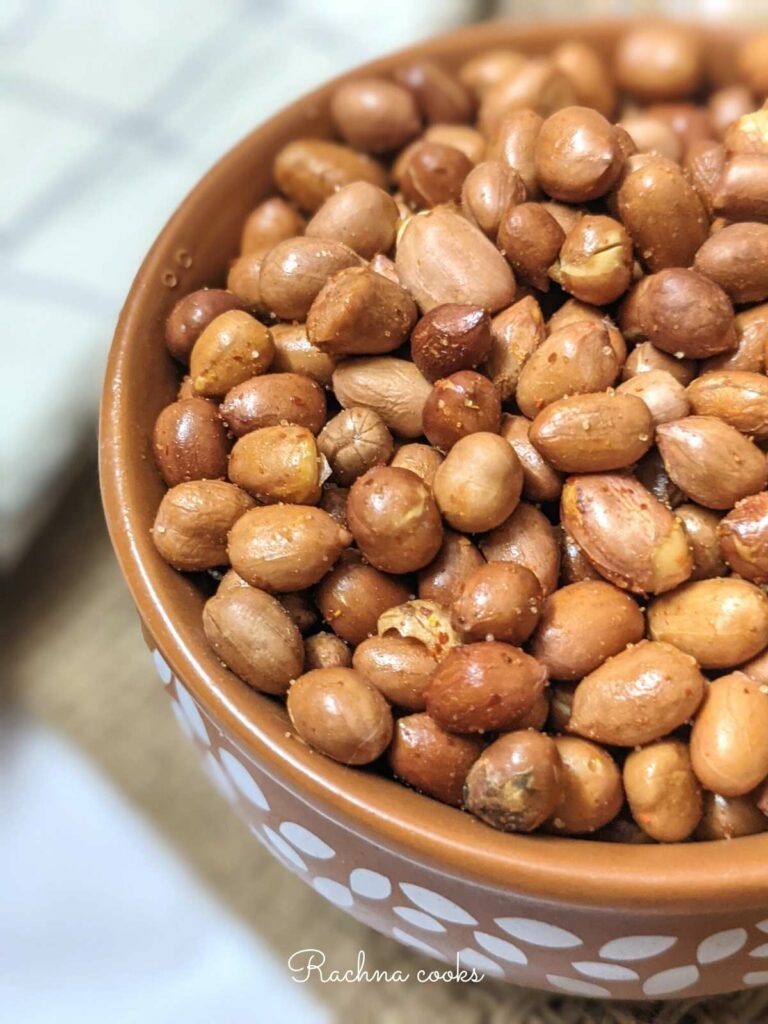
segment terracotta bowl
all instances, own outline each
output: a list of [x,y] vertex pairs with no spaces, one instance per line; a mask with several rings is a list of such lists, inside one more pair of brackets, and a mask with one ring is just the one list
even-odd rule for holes
[[[223,283],[246,213],[269,191],[272,157],[284,143],[299,136],[328,136],[331,83],[284,110],[227,154],[183,202],[149,252],[126,301],[111,351],[104,390],[101,429],[101,478],[108,522],[117,555],[137,607],[156,666],[178,718],[207,767],[260,841],[290,870],[339,907],[378,930],[426,954],[525,985],[588,996],[633,999],[711,994],[768,983],[768,834],[728,842],[667,846],[622,846],[585,840],[507,835],[373,773],[345,768],[308,749],[289,734],[283,706],[257,693],[223,668],[208,648],[201,627],[202,595],[193,582],[169,568],[155,552],[149,530],[164,488],[152,461],[150,440],[154,419],[177,389],[177,371],[163,344],[163,323],[177,298],[198,287]],[[466,29],[373,63],[344,77],[391,70],[405,57],[430,55],[453,67],[484,48],[508,44],[534,55],[568,37],[583,38],[608,53],[625,23],[523,26],[499,22]],[[738,33],[726,27],[692,28],[702,38],[715,81],[729,81]]]

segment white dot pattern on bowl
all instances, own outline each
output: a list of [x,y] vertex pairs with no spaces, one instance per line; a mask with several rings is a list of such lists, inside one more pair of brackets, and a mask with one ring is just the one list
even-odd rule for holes
[[674,936],[652,935],[635,935],[615,939],[605,943],[600,949],[599,954],[602,958],[624,961],[632,961],[648,959],[660,955],[673,947],[677,940]]
[[401,883],[400,888],[410,901],[423,910],[443,920],[457,924],[476,925],[477,921],[465,910],[450,899],[422,886],[409,883]]
[[152,653],[153,662],[158,675],[164,685],[168,685],[171,681],[172,677],[172,672],[168,664],[156,648]]
[[352,907],[354,903],[354,899],[352,894],[348,887],[332,879],[325,877],[316,877],[312,882],[313,888],[328,900],[340,907],[347,908]]
[[276,849],[283,859],[287,861],[296,868],[302,871],[307,871],[306,864],[300,856],[286,840],[267,825],[262,825],[263,831],[269,841],[270,845]]
[[582,940],[575,934],[565,929],[537,920],[520,917],[495,918],[495,923],[504,931],[513,937],[525,942],[538,946],[555,949],[571,948],[582,945]]
[[680,992],[694,984],[699,978],[699,969],[694,965],[686,965],[661,971],[648,978],[643,984],[642,989],[646,995],[655,997]]
[[469,947],[460,950],[457,955],[457,959],[461,965],[467,968],[473,968],[477,971],[493,976],[503,976],[504,972],[503,967],[484,954]]
[[418,938],[413,936],[397,927],[392,929],[392,935],[395,939],[403,944],[412,948],[417,951],[440,960],[446,959],[442,953]]
[[481,931],[475,931],[474,936],[476,942],[487,952],[506,961],[523,966],[528,964],[528,957],[520,948],[504,939]]
[[735,954],[746,944],[748,937],[745,928],[738,928],[719,932],[708,937],[699,944],[697,951],[697,960],[701,965],[717,962]]
[[600,985],[580,979],[571,978],[547,973],[546,978],[549,983],[556,988],[571,994],[592,997],[604,998],[611,995],[610,990]]
[[313,858],[327,860],[335,857],[336,853],[330,846],[305,827],[294,822],[282,822],[279,829],[283,837],[303,853]]
[[596,961],[574,961],[571,966],[579,973],[591,978],[606,981],[639,981],[639,974],[634,970],[622,965],[611,963],[604,963]]
[[224,770],[240,794],[246,799],[264,811],[270,811],[270,806],[261,788],[251,774],[240,761],[235,758],[228,750],[222,749],[219,753],[220,760]]
[[430,915],[424,912],[411,907],[399,906],[392,907],[394,913],[412,926],[428,931],[439,933],[447,931],[445,925]]
[[234,803],[236,799],[236,793],[232,783],[220,764],[213,755],[211,751],[207,751],[203,761],[208,776],[216,788],[229,803]]
[[388,898],[392,890],[391,882],[387,877],[375,871],[364,868],[357,868],[352,870],[349,877],[349,885],[353,892],[368,899],[381,900]]
[[196,738],[205,746],[209,746],[210,742],[206,728],[199,710],[193,699],[184,687],[181,686],[177,679],[176,684],[177,698],[182,711],[188,722]]
[[[228,746],[228,740],[176,678],[162,655],[153,651],[153,664],[169,695],[174,713],[185,734],[197,744],[206,770],[226,798],[236,803],[255,836],[283,866],[305,878],[324,898],[427,956],[449,963],[458,960],[465,968],[520,983],[547,986],[565,993],[594,997],[636,998],[642,992],[647,998],[690,996],[707,978],[707,965],[730,962],[731,987],[768,985],[768,970],[748,970],[749,959],[758,968],[768,959],[768,942],[736,923],[702,935],[688,956],[702,967],[686,961],[684,945],[677,949],[678,937],[674,934],[605,935],[600,949],[590,945],[595,940],[535,915],[476,918],[473,884],[446,877],[450,896],[420,882],[436,877],[419,863],[405,860],[382,847],[373,861],[378,869],[358,867],[339,857],[337,850],[348,854],[340,824],[318,815],[310,806],[296,803],[290,791],[263,771],[251,758]],[[511,892],[505,896],[509,909],[529,908]],[[749,926],[768,935],[768,917]],[[291,808],[297,817],[302,806],[300,821],[279,815],[279,810]],[[580,960],[565,951],[583,947]],[[413,876],[397,877],[410,866]],[[411,905],[394,894],[396,886]],[[413,928],[424,933],[424,939],[410,933]]]

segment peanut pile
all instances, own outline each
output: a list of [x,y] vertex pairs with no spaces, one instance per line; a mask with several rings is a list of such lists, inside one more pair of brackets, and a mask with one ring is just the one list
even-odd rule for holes
[[204,574],[218,586],[203,610],[204,633],[219,660],[249,686],[285,701],[295,737],[345,765],[372,765],[433,798],[466,810],[496,829],[643,842],[730,838],[768,829],[768,34],[742,46],[729,86],[708,83],[697,38],[682,27],[651,23],[627,31],[609,59],[577,40],[533,59],[508,48],[475,54],[455,72],[425,59],[401,65],[390,77],[350,78],[337,87],[329,102],[336,140],[301,138],[286,144],[273,161],[276,193],[251,211],[225,285],[188,294],[174,308],[165,327],[168,350],[189,373],[154,428],[155,460],[168,487],[152,530],[158,552],[177,570]]

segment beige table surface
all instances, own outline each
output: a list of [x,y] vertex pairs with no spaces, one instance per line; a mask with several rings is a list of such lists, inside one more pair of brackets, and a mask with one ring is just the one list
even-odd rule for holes
[[[51,525],[5,590],[13,599],[2,615],[8,630],[5,646],[5,702],[32,714],[76,745],[92,764],[138,809],[206,887],[284,961],[295,948],[299,932],[303,947],[324,948],[340,964],[352,964],[360,948],[365,950],[370,963],[380,969],[415,971],[423,960],[337,910],[271,859],[205,777],[189,744],[179,730],[149,662],[133,608],[114,561],[102,521],[94,469],[89,464],[74,482]],[[768,1021],[768,988],[714,1000],[648,1004],[605,1004],[535,992],[487,980],[479,985],[317,985],[313,994],[341,1024],[405,1024],[412,1021],[448,1024],[593,1024],[757,1024]]]

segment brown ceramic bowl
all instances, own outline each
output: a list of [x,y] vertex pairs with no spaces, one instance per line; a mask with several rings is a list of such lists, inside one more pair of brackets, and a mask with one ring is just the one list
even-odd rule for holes
[[[632,846],[494,832],[467,814],[442,805],[370,772],[348,769],[312,751],[290,735],[283,706],[255,692],[222,667],[208,647],[201,628],[202,595],[192,581],[166,566],[153,547],[149,530],[164,488],[152,462],[150,439],[156,414],[174,397],[178,373],[163,345],[163,324],[176,299],[197,287],[222,283],[246,214],[269,191],[272,157],[284,143],[299,136],[329,136],[328,102],[334,82],[291,106],[246,138],[201,181],[164,228],[141,268],[123,310],[108,364],[101,421],[101,471],[104,501],[114,546],[173,706],[208,767],[263,844],[289,868],[333,902],[380,931],[429,954],[526,985],[598,997],[651,998],[716,993],[768,982],[768,835],[694,845]],[[469,28],[376,62],[345,77],[392,70],[405,56],[432,56],[453,67],[481,49],[508,44],[533,55],[567,38],[583,38],[606,52],[612,48],[623,23],[521,26],[504,22]],[[715,81],[729,81],[738,33],[725,27],[691,28],[702,38]]]

